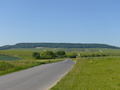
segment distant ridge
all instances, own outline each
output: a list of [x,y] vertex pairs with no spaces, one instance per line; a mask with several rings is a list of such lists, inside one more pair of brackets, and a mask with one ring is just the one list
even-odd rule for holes
[[113,45],[101,44],[91,44],[87,43],[89,44],[75,43],[17,43],[19,44],[11,45],[7,45],[0,47],[0,50],[4,50],[14,48],[31,48],[42,47],[57,48],[107,48],[116,49],[120,49],[120,47],[112,46]]

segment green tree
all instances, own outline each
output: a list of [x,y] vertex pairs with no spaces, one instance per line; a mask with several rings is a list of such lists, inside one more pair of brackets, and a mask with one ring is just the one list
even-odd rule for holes
[[73,54],[69,54],[68,57],[71,58],[76,58],[77,54],[75,53],[71,53]]
[[56,53],[56,57],[62,58],[67,56],[66,55],[65,51],[57,51]]
[[57,51],[56,54],[59,55],[65,55],[66,54],[65,51]]
[[52,59],[56,57],[54,52],[50,51],[46,51],[42,54],[42,58],[47,59]]
[[37,59],[38,59],[42,58],[40,57],[40,53],[36,52],[33,52],[32,56]]

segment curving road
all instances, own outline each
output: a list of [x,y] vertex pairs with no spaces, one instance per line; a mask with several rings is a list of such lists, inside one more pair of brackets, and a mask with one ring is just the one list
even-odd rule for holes
[[2,76],[0,76],[0,90],[49,90],[49,88],[50,88],[58,82],[69,70],[70,69],[71,69],[75,62],[72,61],[68,59],[64,60],[65,61],[49,64],[43,65],[35,67],[25,70],[21,71],[6,75]]

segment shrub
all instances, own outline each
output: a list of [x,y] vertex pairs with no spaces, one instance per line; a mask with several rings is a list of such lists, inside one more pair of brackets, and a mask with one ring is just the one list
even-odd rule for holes
[[66,57],[66,55],[65,51],[57,51],[56,53],[56,57],[61,58]]
[[65,51],[57,51],[56,54],[59,55],[65,55],[66,54]]
[[56,56],[54,52],[50,51],[46,51],[42,54],[42,58],[45,59],[54,59]]
[[0,61],[0,71],[2,71],[10,69],[14,67],[13,65],[9,63],[4,61]]
[[76,58],[77,54],[75,53],[71,53],[73,54],[69,54],[68,57],[71,58]]
[[36,52],[33,52],[32,56],[36,58],[36,59],[40,59],[41,57],[40,58],[40,53]]

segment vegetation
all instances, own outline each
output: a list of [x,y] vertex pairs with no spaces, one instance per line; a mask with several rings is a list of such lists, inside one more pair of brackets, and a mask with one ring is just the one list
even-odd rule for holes
[[111,52],[113,53],[109,52],[110,53],[103,52],[105,53],[101,52],[103,53],[97,52],[84,52],[82,53],[78,53],[78,56],[77,57],[85,58],[88,57],[86,58],[95,57],[117,57],[115,56],[119,57],[120,55],[120,53],[116,52]]
[[10,56],[4,55],[0,55],[0,62],[1,60],[4,61],[11,61],[20,60],[21,58]]
[[41,54],[38,52],[33,52],[32,56],[36,59],[49,59],[62,58],[68,57],[69,58],[76,58],[77,54],[75,53],[70,53],[68,54],[67,52],[67,55],[65,51],[58,51],[54,53],[53,51],[46,51]]
[[[0,75],[2,75],[17,71],[25,69],[39,65],[44,64],[55,62],[61,61],[65,59],[64,58],[66,54],[64,51],[59,51],[55,52],[51,51],[42,51],[38,52],[40,51],[36,52],[23,50],[19,51],[21,50],[0,50]],[[67,53],[68,56],[71,53]],[[56,58],[57,56],[57,59],[53,59],[54,57]]]
[[77,56],[77,54],[76,53],[72,53],[67,56],[70,58],[76,58]]
[[36,59],[40,59],[41,57],[40,58],[40,53],[36,52],[33,52],[32,56],[36,58]]
[[35,52],[32,57],[32,51],[21,51],[7,50],[0,50],[0,75],[2,75],[17,71],[25,69],[39,65],[44,64],[56,62],[64,60],[63,58],[61,59],[49,59],[45,60],[44,58],[44,60],[42,59],[38,60],[33,58],[34,55],[38,55],[39,51],[37,54]]
[[19,44],[11,45],[5,45],[7,46],[0,47],[0,50],[4,50],[14,48],[34,48],[39,47],[37,48],[42,47],[56,48],[109,48],[116,49],[120,49],[119,47],[109,45],[105,44],[89,44],[75,43],[17,43]]
[[103,58],[90,58],[78,59],[73,69],[71,70],[70,71],[65,77],[63,77],[61,81],[56,84],[58,85],[56,85],[52,88],[49,90],[120,90],[120,80],[119,82],[120,74],[120,59],[119,57],[109,58],[111,57],[107,57]]
[[80,57],[102,57],[109,56],[109,54],[101,53],[84,53],[83,55],[82,53]]
[[[8,58],[7,57],[10,56],[15,58],[19,58],[19,60],[34,60],[34,58],[32,56],[32,51],[21,51],[7,50],[0,50],[0,54],[3,55],[4,55],[6,56],[6,59],[10,59]],[[1,58],[1,60],[2,60],[2,59]],[[8,61],[9,61],[10,60],[8,60]]]
[[65,51],[58,51],[57,50],[56,55],[66,55]]
[[50,63],[61,61],[64,59],[50,59],[48,60],[25,60],[11,61],[0,61],[0,75],[3,75],[17,71],[23,70],[29,68],[40,65]]
[[12,50],[17,51],[34,51],[38,52],[51,51],[55,52],[60,51],[70,52],[81,53],[97,53],[95,52],[100,53],[120,53],[120,49],[116,49],[102,48],[51,48],[45,47],[42,47],[38,48],[12,48],[8,50],[10,50],[14,51]]
[[43,53],[41,57],[44,59],[55,59],[55,57],[56,57],[54,52],[50,51],[47,51],[43,52]]
[[[66,52],[63,50],[69,50],[67,49],[58,49],[55,51],[51,51],[56,49],[51,48],[48,48],[49,51],[43,51],[44,49],[41,51],[34,51],[37,49],[27,50],[29,49],[19,50],[0,50],[0,75],[2,75],[17,71],[25,69],[39,65],[44,64],[61,61],[62,60],[64,60],[64,57],[71,58],[73,59],[71,60],[77,60],[76,63],[71,71],[59,82],[58,83],[55,87],[51,88],[51,90],[119,90],[120,88],[120,84],[119,80],[120,76],[120,70],[119,72],[120,66],[119,67],[120,61],[120,50],[118,49],[100,49],[96,48],[92,49],[78,49],[82,51],[78,52]],[[14,60],[14,61],[10,61],[9,57],[10,58],[11,57],[12,58],[11,60]],[[17,58],[16,60],[13,59],[13,58]],[[72,47],[71,50],[73,49]],[[58,58],[56,59],[53,58]]]
[[0,61],[0,71],[5,71],[14,67],[13,65],[9,63],[4,61]]

